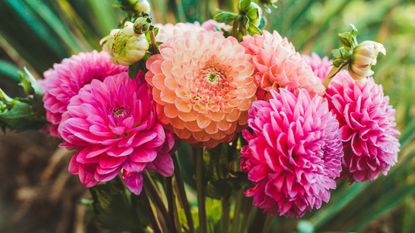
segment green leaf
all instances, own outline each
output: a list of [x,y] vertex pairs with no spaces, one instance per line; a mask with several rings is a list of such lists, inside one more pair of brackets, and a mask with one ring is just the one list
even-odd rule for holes
[[222,11],[221,11],[214,16],[214,20],[227,24],[229,24],[233,22],[237,16],[238,15],[232,12]]
[[244,12],[248,11],[248,9],[252,1],[250,0],[239,0],[238,7],[238,8],[240,12]]
[[24,69],[24,73],[19,73],[19,75],[21,82],[20,84],[23,88],[25,92],[25,93],[29,95],[34,94],[38,96],[43,96],[43,91],[39,85],[39,84],[37,81],[25,66]]
[[6,61],[0,60],[0,74],[6,75],[7,76],[11,78],[16,81],[19,81],[19,77],[18,72],[19,68],[12,64]]

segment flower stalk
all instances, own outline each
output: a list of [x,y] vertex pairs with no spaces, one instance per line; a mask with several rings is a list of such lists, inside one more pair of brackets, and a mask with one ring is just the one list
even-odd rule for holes
[[203,148],[201,148],[193,147],[193,152],[196,162],[195,171],[196,169],[196,179],[197,193],[197,197],[199,208],[198,212],[199,220],[199,224],[200,232],[203,233],[207,233],[207,226],[206,207],[205,203],[206,199],[205,188],[204,174],[203,155]]

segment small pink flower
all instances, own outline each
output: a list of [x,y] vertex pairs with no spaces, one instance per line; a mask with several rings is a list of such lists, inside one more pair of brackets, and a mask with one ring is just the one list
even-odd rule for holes
[[316,94],[323,95],[324,91],[324,87],[321,82],[316,76],[291,43],[286,38],[282,38],[277,32],[270,33],[264,30],[263,35],[246,36],[241,43],[246,49],[248,53],[252,55],[252,61],[256,68],[254,76],[257,84],[259,87],[258,95],[259,99],[267,99],[271,97],[269,93],[272,89],[277,90],[280,88],[287,88],[291,90],[295,90],[299,88],[304,88],[312,94]]
[[353,180],[359,182],[376,179],[380,173],[387,174],[388,170],[396,163],[400,145],[397,138],[399,132],[396,128],[395,111],[389,103],[389,98],[384,96],[382,87],[374,82],[373,78],[368,78],[366,82],[356,82],[345,70],[334,77],[326,91],[326,96],[331,109],[336,115],[341,127],[345,154],[343,162],[343,169],[344,175],[349,177]]
[[250,110],[248,123],[249,129],[244,131],[243,135],[248,144],[241,149],[241,170],[248,173],[248,179],[253,182],[254,186],[246,191],[246,195],[253,198],[253,204],[270,214],[286,215],[300,217],[310,210],[320,208],[323,202],[328,202],[330,198],[330,190],[336,187],[335,179],[341,175],[341,159],[343,155],[341,137],[339,126],[334,114],[329,111],[328,102],[316,94],[313,98],[304,88],[294,92],[280,88],[279,93],[271,89],[272,98],[268,101],[256,101]]
[[330,60],[326,57],[321,58],[316,54],[314,53],[310,56],[304,55],[303,58],[310,67],[316,76],[323,82],[329,73],[332,65]]
[[43,99],[47,119],[51,125],[48,128],[51,135],[57,137],[58,135],[57,129],[61,119],[62,115],[67,109],[70,99],[77,94],[80,89],[85,85],[89,83],[94,79],[102,80],[107,77],[127,70],[127,67],[116,65],[111,62],[107,53],[92,51],[94,52],[82,53],[63,60],[60,64],[55,64],[52,69],[47,70],[44,74],[45,79],[39,82],[45,93]]
[[127,71],[107,78],[103,81],[95,80],[82,88],[76,96],[72,98],[68,107],[68,111],[64,113],[62,121],[59,127],[59,132],[64,141],[63,147],[77,151],[70,161],[69,171],[79,176],[81,183],[87,187],[92,187],[99,183],[110,181],[121,173],[121,177],[126,186],[135,194],[139,194],[143,188],[142,173],[147,169],[153,170],[164,176],[171,176],[173,172],[173,164],[169,153],[175,143],[172,134],[166,132],[158,121],[153,103],[151,92],[143,80],[143,73],[141,73],[133,80],[129,79]]

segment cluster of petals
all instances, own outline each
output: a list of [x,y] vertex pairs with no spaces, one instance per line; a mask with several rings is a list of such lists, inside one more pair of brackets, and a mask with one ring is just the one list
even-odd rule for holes
[[183,36],[183,34],[187,32],[191,32],[206,31],[206,29],[199,24],[201,23],[196,22],[195,23],[191,23],[163,24],[158,24],[156,25],[159,29],[158,33],[156,37],[157,41],[164,43],[171,38],[175,38],[178,37]]
[[320,208],[323,202],[328,202],[330,198],[330,190],[336,187],[335,179],[341,175],[343,151],[339,125],[334,114],[330,112],[327,101],[319,95],[312,96],[306,89],[300,89],[293,91],[284,88],[277,91],[271,89],[271,98],[267,101],[259,100],[255,102],[249,112],[248,126],[249,128],[242,133],[248,144],[241,149],[241,170],[248,174],[248,178],[254,185],[244,194],[253,198],[253,204],[269,214],[287,215],[297,217],[303,216],[307,211]]
[[188,31],[179,36],[170,39],[160,46],[160,54],[154,55],[147,61],[147,69],[146,80],[152,88],[152,92],[157,106],[157,112],[161,122],[177,135],[181,139],[189,143],[212,147],[223,142],[229,142],[234,136],[236,131],[246,125],[247,121],[248,110],[256,98],[255,94],[257,89],[253,76],[254,68],[251,62],[251,56],[245,53],[244,47],[240,45],[236,39],[232,37],[225,38],[220,32],[198,31]]
[[76,96],[71,99],[58,130],[64,141],[63,147],[77,151],[70,160],[69,171],[78,175],[81,183],[87,187],[92,187],[99,183],[110,181],[120,174],[122,180],[132,193],[138,194],[142,191],[143,183],[142,173],[147,169],[153,170],[164,176],[171,176],[173,172],[173,164],[169,153],[175,143],[173,135],[165,131],[158,121],[153,103],[151,92],[143,79],[144,74],[140,73],[134,80],[130,79],[126,71],[113,76],[108,77],[103,81],[96,79],[82,88]]
[[94,52],[82,53],[65,59],[60,63],[55,65],[44,73],[45,79],[39,82],[44,92],[43,101],[47,119],[50,124],[49,129],[49,133],[53,136],[58,137],[57,129],[63,113],[66,112],[70,99],[77,94],[80,89],[85,85],[89,83],[94,79],[102,80],[109,76],[117,74],[126,70],[128,68],[111,63],[109,55],[104,52]]
[[276,32],[271,33],[264,30],[262,35],[246,36],[241,43],[246,48],[247,52],[253,56],[253,62],[255,66],[255,79],[259,87],[258,95],[260,99],[266,99],[270,97],[270,89],[278,90],[278,88],[286,88],[293,90],[300,88],[303,88],[313,94],[317,94],[322,95],[324,92],[324,87],[321,82],[316,76],[299,53],[297,53],[293,45],[285,38],[283,38]]
[[320,58],[321,57],[314,53],[310,56],[306,55],[303,56],[303,58],[317,77],[323,82],[329,73],[332,65],[330,60],[326,57]]
[[384,95],[382,87],[374,82],[373,78],[367,78],[366,82],[355,81],[345,70],[334,77],[326,91],[326,97],[329,102],[330,108],[336,115],[341,128],[345,154],[343,161],[343,168],[344,176],[349,178],[353,181],[361,182],[374,179],[378,177],[380,173],[386,174],[390,168],[397,162],[397,155],[399,151],[399,143],[397,138],[399,132],[396,128],[395,111],[389,103],[389,98]]

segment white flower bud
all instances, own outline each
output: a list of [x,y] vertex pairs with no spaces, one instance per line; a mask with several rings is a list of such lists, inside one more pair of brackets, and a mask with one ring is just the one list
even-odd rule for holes
[[101,40],[101,44],[103,45],[103,50],[109,53],[113,62],[117,64],[128,66],[133,64],[141,60],[145,55],[149,47],[148,42],[144,34],[138,34],[134,32],[134,24],[130,22],[126,22],[123,29],[116,29],[112,30],[110,34]]
[[251,3],[248,10],[247,15],[249,19],[250,19],[255,26],[259,26],[261,22],[262,14],[262,9],[259,5],[254,2],[251,2]]
[[352,58],[350,67],[349,68],[349,72],[354,79],[359,80],[365,78],[374,74],[373,70],[371,69],[373,65],[376,65],[379,52],[385,55],[386,51],[383,45],[380,43],[372,41],[364,41],[358,45],[354,50]]
[[134,8],[134,10],[139,13],[151,14],[150,13],[151,9],[150,4],[148,1],[149,0],[139,0],[135,3]]

